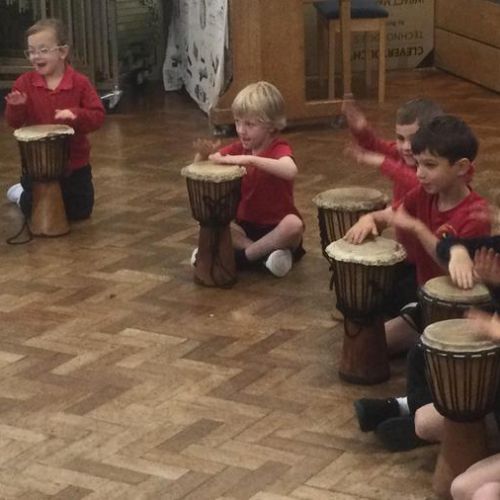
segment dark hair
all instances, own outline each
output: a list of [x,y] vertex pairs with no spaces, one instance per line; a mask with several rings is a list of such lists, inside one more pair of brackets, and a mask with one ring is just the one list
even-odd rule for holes
[[413,154],[418,155],[427,149],[431,154],[445,158],[452,164],[465,157],[471,161],[475,159],[479,146],[478,140],[470,128],[464,121],[457,117],[450,115],[443,115],[435,118],[425,126],[420,128],[413,137],[411,141]]
[[45,30],[50,29],[54,31],[58,45],[69,45],[69,41],[68,32],[64,24],[61,20],[54,18],[46,18],[38,21],[29,28],[26,32],[26,39],[30,36]]
[[405,103],[397,110],[396,117],[396,124],[401,125],[408,125],[417,122],[420,127],[426,124],[436,117],[444,114],[443,110],[438,104],[431,100],[422,98],[415,98]]

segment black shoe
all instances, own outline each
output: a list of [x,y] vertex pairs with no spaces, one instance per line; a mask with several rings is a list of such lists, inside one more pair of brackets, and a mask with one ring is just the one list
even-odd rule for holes
[[258,269],[262,267],[262,258],[257,261],[250,261],[246,256],[245,249],[234,249],[235,264],[238,271],[249,270],[254,270]]
[[400,311],[400,316],[413,328],[419,333],[422,333],[423,329],[423,323],[422,312],[421,308],[420,303],[416,302],[412,302],[404,306]]
[[430,443],[416,436],[414,416],[410,415],[406,415],[388,419],[381,423],[376,429],[375,433],[386,449],[393,452],[400,451],[407,451]]
[[354,406],[360,429],[364,432],[375,430],[379,424],[386,420],[400,415],[399,406],[395,398],[379,399],[370,399],[365,398],[354,401]]

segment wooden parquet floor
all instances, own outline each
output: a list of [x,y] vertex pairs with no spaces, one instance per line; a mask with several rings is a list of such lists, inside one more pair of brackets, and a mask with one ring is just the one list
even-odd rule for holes
[[[280,280],[265,274],[241,274],[239,283],[230,290],[200,288],[193,283],[188,259],[197,240],[197,226],[191,217],[184,181],[178,171],[192,159],[191,141],[208,133],[206,117],[184,96],[155,91],[123,101],[120,112],[109,116],[103,128],[91,137],[97,201],[92,220],[73,225],[71,235],[56,239],[38,239],[24,246],[9,246],[3,242],[21,227],[20,211],[5,200],[0,203],[0,499],[177,499],[276,500],[433,499],[430,483],[437,451],[435,446],[398,454],[383,451],[372,433],[361,434],[353,416],[352,399],[399,394],[404,391],[404,362],[392,362],[392,379],[384,384],[368,388],[341,383],[337,374],[343,327],[332,319],[334,296],[328,289],[328,266],[321,255],[313,196],[330,187],[353,184],[376,186],[389,192],[391,186],[375,172],[354,165],[341,154],[349,133],[324,126],[293,128],[285,134],[294,147],[300,171],[296,184],[296,200],[307,224],[305,243],[308,253],[286,278]],[[373,125],[389,138],[393,133],[393,118],[398,103],[422,94],[440,101],[447,111],[462,115],[476,131],[482,142],[475,183],[479,191],[494,199],[500,177],[499,96],[438,71],[390,73],[387,104],[361,103]],[[0,187],[3,192],[19,175],[18,147],[4,123],[0,124]]]

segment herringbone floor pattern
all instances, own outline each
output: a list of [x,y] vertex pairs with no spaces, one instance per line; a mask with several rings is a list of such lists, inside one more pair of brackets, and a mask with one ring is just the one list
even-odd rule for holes
[[[191,217],[181,167],[192,161],[191,141],[208,133],[205,116],[184,96],[157,91],[124,100],[119,113],[109,116],[103,129],[92,136],[94,176],[98,200],[92,220],[73,225],[71,235],[56,239],[38,239],[24,246],[0,245],[0,499],[228,499],[276,500],[433,499],[430,483],[437,447],[428,447],[402,454],[383,452],[372,434],[361,434],[352,415],[353,398],[397,394],[404,392],[404,362],[394,361],[389,383],[368,388],[340,383],[337,372],[343,327],[332,319],[334,297],[328,289],[328,267],[320,253],[313,195],[330,187],[353,184],[376,186],[389,192],[391,186],[376,173],[352,164],[341,154],[349,133],[328,127],[294,128],[285,135],[295,148],[300,174],[296,183],[297,203],[307,222],[305,245],[309,254],[281,281],[265,274],[241,274],[239,283],[230,290],[200,288],[193,283],[188,259],[197,240],[197,226]],[[479,191],[493,198],[500,175],[499,96],[448,75],[432,72],[390,74],[386,105],[366,104],[364,108],[373,124],[390,138],[396,105],[420,94],[439,100],[448,111],[461,115],[474,127],[482,142],[476,182]],[[4,123],[0,127],[0,185],[2,192],[19,176],[18,147]],[[2,243],[22,225],[19,210],[3,200],[0,212],[0,238]]]

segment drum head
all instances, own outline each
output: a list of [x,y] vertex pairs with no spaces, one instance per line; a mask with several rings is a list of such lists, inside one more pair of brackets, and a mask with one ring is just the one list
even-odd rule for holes
[[448,302],[469,304],[486,303],[490,302],[490,295],[486,287],[482,284],[477,284],[471,289],[465,290],[459,288],[453,284],[449,276],[441,276],[439,277],[433,278],[426,282],[422,289],[422,290],[427,296]]
[[472,353],[493,350],[499,350],[500,346],[490,341],[481,338],[481,331],[478,327],[476,322],[470,319],[451,319],[434,323],[426,327],[421,337],[421,342],[427,347],[453,353]]
[[346,211],[359,211],[363,210],[367,211],[385,208],[388,198],[382,193],[376,189],[353,186],[348,187],[331,189],[318,194],[313,200],[313,203],[319,208],[336,209]]
[[401,244],[394,240],[382,237],[377,237],[374,239],[368,239],[358,245],[352,244],[341,238],[327,246],[325,250],[328,256],[337,261],[374,266],[389,266],[405,260],[406,256],[406,252]]
[[74,135],[74,129],[64,124],[47,124],[43,125],[36,125],[19,128],[14,131],[14,135],[17,140],[23,142],[28,142],[41,140],[50,137],[62,135]]
[[194,180],[213,182],[217,183],[222,182],[231,181],[239,178],[246,174],[246,170],[242,166],[235,165],[217,164],[210,161],[200,161],[184,167],[181,171],[181,175]]

